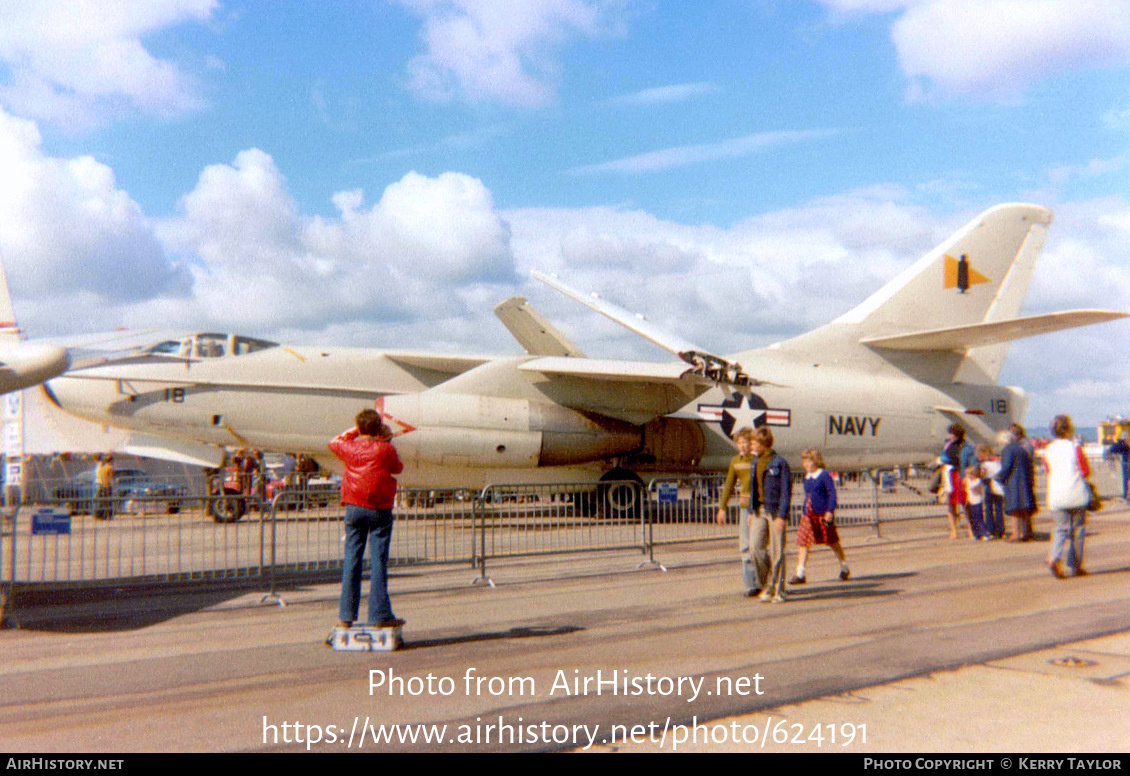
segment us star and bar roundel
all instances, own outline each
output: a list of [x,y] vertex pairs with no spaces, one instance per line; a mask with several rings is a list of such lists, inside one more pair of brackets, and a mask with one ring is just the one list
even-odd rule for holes
[[734,391],[731,396],[720,404],[699,404],[697,409],[702,419],[708,422],[718,422],[724,434],[728,437],[732,437],[734,431],[747,426],[753,428],[764,426],[780,426],[787,427],[791,425],[791,409],[770,408],[761,396],[751,393],[746,398],[739,392]]

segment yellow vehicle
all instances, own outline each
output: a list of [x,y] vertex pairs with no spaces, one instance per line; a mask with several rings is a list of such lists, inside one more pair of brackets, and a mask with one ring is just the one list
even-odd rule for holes
[[1098,442],[1105,447],[1110,445],[1120,439],[1123,433],[1130,435],[1130,418],[1123,418],[1120,415],[1103,422],[1098,425]]

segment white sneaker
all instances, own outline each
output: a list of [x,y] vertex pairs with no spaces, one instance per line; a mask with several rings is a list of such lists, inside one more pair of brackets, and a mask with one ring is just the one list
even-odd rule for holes
[[766,588],[759,596],[759,600],[762,602],[770,602],[773,598],[772,592]]
[[772,603],[784,603],[787,599],[787,595],[784,593],[780,593],[772,598]]

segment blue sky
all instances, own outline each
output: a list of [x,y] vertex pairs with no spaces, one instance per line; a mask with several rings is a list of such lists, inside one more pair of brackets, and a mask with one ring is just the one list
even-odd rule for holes
[[[692,3],[651,0],[419,0],[283,3],[195,0],[27,2],[5,9],[0,28],[0,231],[0,247],[20,320],[31,336],[71,335],[121,326],[229,329],[280,340],[508,353],[516,348],[489,310],[508,295],[524,294],[594,354],[658,358],[660,354],[528,280],[530,269],[554,271],[712,349],[734,351],[800,333],[840,314],[983,209],[1004,201],[1033,201],[1058,213],[1026,310],[1033,313],[1073,307],[1130,308],[1130,0],[704,0]],[[1002,379],[1031,391],[1030,424],[1067,410],[1082,424],[1130,410],[1129,325],[1121,323],[1016,344]],[[816,268],[836,278],[834,294],[810,281]]]

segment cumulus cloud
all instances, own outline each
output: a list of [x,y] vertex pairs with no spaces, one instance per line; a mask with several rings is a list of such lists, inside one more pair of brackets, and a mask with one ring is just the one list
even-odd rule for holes
[[337,217],[302,215],[273,159],[258,148],[241,152],[230,165],[212,165],[202,172],[195,188],[181,199],[179,215],[162,223],[159,234],[170,250],[193,257],[194,295],[188,303],[157,302],[134,313],[137,320],[159,313],[168,320],[199,321],[250,332],[316,330],[331,325],[401,322],[447,310],[458,315],[480,286],[513,284],[514,278],[508,226],[496,211],[489,190],[478,180],[455,172],[431,178],[411,172],[386,188],[378,201],[366,208],[362,191],[342,191],[333,197]]
[[613,34],[621,28],[618,12],[624,3],[613,0],[518,0],[502,3],[485,0],[398,0],[404,6],[424,20],[421,36],[425,51],[410,62],[408,78],[412,91],[429,100],[447,101],[460,96],[470,101],[493,101],[511,105],[536,106],[552,101],[559,70],[555,54],[567,41],[575,37],[590,38]]
[[[570,209],[528,209],[508,211],[516,257],[522,270],[539,269],[558,273],[564,281],[585,291],[596,290],[630,310],[647,314],[652,321],[713,351],[733,352],[795,335],[824,323],[849,309],[945,236],[947,227],[905,201],[907,194],[898,188],[875,188],[812,202],[805,206],[752,217],[727,228],[670,222],[641,211],[606,208]],[[556,315],[587,333],[593,317],[536,288],[527,295],[550,304]],[[601,339],[619,337],[614,347],[629,347],[638,358],[646,353],[644,347],[606,327],[596,330]],[[836,294],[828,294],[826,277],[836,277]]]
[[0,250],[13,292],[39,299],[39,315],[62,314],[68,309],[65,300],[79,297],[97,305],[123,304],[160,296],[182,296],[189,291],[190,278],[183,268],[166,255],[148,218],[126,192],[117,188],[113,170],[90,157],[62,159],[45,156],[35,123],[0,113]]
[[155,115],[175,115],[200,107],[202,102],[193,79],[172,63],[153,56],[141,42],[145,36],[183,23],[206,21],[218,5],[218,0],[156,0],[140,3],[123,0],[77,0],[65,4],[52,0],[30,0],[5,4],[0,32],[0,61],[6,65],[10,75],[0,86],[0,102],[20,115],[72,127],[87,126],[98,122],[106,111],[124,106]]
[[1075,0],[1069,3],[1058,0],[818,0],[837,14],[898,12],[890,30],[902,71],[912,81],[907,93],[911,100],[934,96],[957,96],[989,101],[1017,99],[1030,84],[1063,71],[1123,66],[1130,62],[1130,0]]

